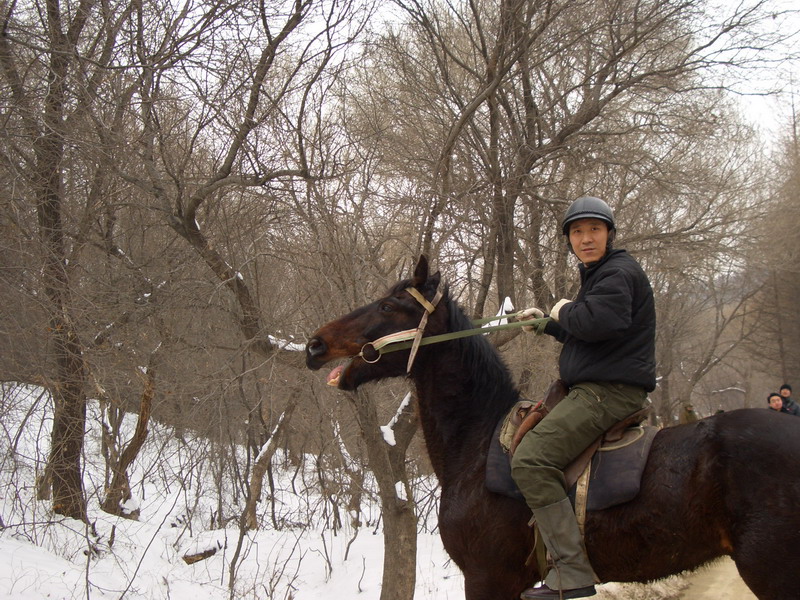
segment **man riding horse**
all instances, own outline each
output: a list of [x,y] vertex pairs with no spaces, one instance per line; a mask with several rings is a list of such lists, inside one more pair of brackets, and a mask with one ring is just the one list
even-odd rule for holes
[[[563,470],[608,428],[644,406],[649,392],[655,388],[655,312],[652,288],[641,266],[625,250],[612,248],[616,230],[613,211],[602,199],[586,196],[576,199],[567,210],[562,222],[562,232],[567,238],[569,247],[579,260],[581,286],[575,300],[560,299],[550,310],[551,321],[536,332],[550,334],[563,344],[559,362],[560,376],[569,388],[569,393],[540,423],[523,436],[512,457],[512,475],[533,513],[535,521],[553,564],[542,586],[526,589],[520,596],[524,600],[587,598],[595,594],[595,575],[588,560],[574,512],[568,498]],[[520,319],[541,318],[545,314],[537,307],[521,312]]]

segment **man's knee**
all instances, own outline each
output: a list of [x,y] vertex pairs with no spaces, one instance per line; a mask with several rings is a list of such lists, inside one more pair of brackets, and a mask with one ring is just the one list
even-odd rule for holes
[[511,461],[511,473],[512,477],[525,498],[527,504],[533,510],[554,503],[566,496],[565,482],[562,472],[557,468],[544,464],[536,459],[535,454],[523,454],[515,453]]

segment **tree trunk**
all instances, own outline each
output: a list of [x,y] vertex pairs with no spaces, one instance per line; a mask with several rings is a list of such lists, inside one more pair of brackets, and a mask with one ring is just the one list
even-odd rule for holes
[[56,513],[86,521],[86,510],[81,471],[81,454],[84,436],[86,409],[84,391],[85,374],[81,345],[70,318],[70,293],[62,213],[62,163],[64,151],[63,126],[63,108],[66,95],[64,82],[68,68],[68,58],[63,37],[55,28],[50,30],[53,36],[48,87],[44,111],[45,130],[33,144],[36,158],[36,175],[35,184],[39,230],[44,252],[43,283],[50,310],[50,332],[53,352],[56,364],[55,377],[51,387],[54,403],[54,415],[49,462],[53,499],[53,508]]
[[382,436],[374,402],[365,391],[356,391],[351,397],[356,409],[356,415],[366,446],[370,467],[376,478],[383,512],[384,560],[380,600],[413,600],[416,576],[417,525],[413,498],[411,498],[404,458],[415,429],[416,417],[413,408],[407,405],[399,415],[395,427],[395,446],[388,445]]
[[45,254],[43,272],[45,293],[49,301],[50,317],[49,329],[55,362],[55,375],[50,387],[54,403],[54,411],[49,468],[53,493],[53,508],[56,513],[82,520],[86,519],[86,512],[81,473],[81,455],[85,429],[86,407],[84,384],[85,374],[81,345],[73,325],[69,319],[69,290],[61,213],[59,164],[61,143],[52,139],[44,141],[37,147],[42,185],[38,205],[39,228]]
[[278,448],[276,441],[290,419],[297,405],[298,398],[292,397],[269,437],[263,445],[254,463],[249,485],[250,490],[246,501],[244,521],[245,527],[250,530],[255,530],[259,529],[256,511],[257,504],[261,499],[263,484],[263,479],[273,456]]
[[[83,363],[79,346],[72,331],[56,332],[54,342],[56,347],[57,375],[52,390],[54,404],[54,413],[49,462],[49,470],[51,478],[53,510],[59,514],[86,522],[86,505],[82,481],[81,456],[83,445],[86,416],[86,406],[83,382]],[[67,329],[65,324],[56,319],[55,328]]]
[[124,511],[121,504],[131,498],[130,486],[127,471],[138,455],[146,439],[148,431],[147,427],[151,413],[155,383],[154,352],[150,358],[144,384],[137,423],[133,437],[121,454],[119,460],[112,466],[113,478],[101,507],[105,511],[111,514],[133,519],[138,519],[139,511]]

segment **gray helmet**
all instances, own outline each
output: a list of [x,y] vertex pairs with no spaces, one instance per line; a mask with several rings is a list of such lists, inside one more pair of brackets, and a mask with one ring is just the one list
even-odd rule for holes
[[564,235],[568,235],[569,224],[577,220],[585,218],[598,218],[608,223],[609,231],[615,231],[615,222],[612,209],[600,198],[589,196],[584,196],[575,200],[569,207],[565,213],[562,223],[562,231]]

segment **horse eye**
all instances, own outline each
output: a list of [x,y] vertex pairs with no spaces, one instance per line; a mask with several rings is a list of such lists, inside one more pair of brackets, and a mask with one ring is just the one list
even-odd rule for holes
[[379,310],[382,312],[392,312],[393,310],[393,306],[389,303],[382,303],[380,306]]

